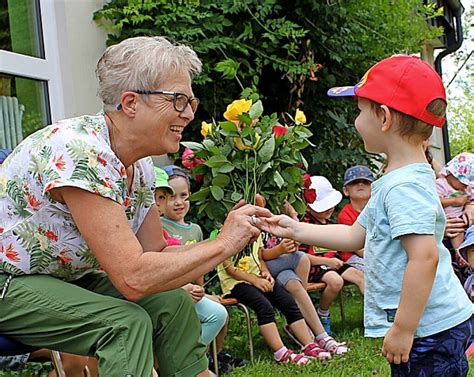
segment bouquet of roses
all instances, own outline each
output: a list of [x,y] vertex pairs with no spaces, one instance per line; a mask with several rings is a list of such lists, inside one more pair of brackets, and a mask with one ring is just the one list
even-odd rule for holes
[[[220,226],[235,203],[242,199],[249,203],[255,204],[256,194],[260,194],[266,199],[267,205],[273,213],[280,213],[285,202],[290,203],[299,213],[303,213],[306,207],[303,192],[305,185],[304,174],[308,164],[300,151],[311,145],[309,138],[312,134],[308,128],[303,111],[297,110],[295,116],[287,115],[289,122],[285,123],[280,121],[275,113],[270,115],[263,115],[263,106],[261,100],[239,99],[228,105],[223,121],[202,122],[201,134],[205,137],[202,142],[182,142],[186,148],[182,157],[183,165],[191,171],[194,178],[201,183],[200,190],[191,195],[190,200],[196,202],[199,213],[205,212],[217,228]],[[246,254],[245,252],[238,255],[237,260]]]

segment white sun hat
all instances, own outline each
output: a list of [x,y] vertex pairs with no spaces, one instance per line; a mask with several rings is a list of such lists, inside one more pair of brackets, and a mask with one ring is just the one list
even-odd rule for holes
[[338,191],[334,189],[328,179],[323,176],[311,176],[311,182],[310,189],[314,189],[316,192],[316,200],[312,203],[308,203],[309,207],[316,212],[323,212],[335,206],[341,202],[342,198],[342,194]]

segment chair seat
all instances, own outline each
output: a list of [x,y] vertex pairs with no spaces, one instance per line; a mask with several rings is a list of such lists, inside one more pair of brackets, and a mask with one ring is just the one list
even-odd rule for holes
[[23,354],[30,353],[39,349],[40,348],[36,347],[25,345],[20,342],[15,340],[8,336],[4,335],[0,335],[0,356],[11,356]]

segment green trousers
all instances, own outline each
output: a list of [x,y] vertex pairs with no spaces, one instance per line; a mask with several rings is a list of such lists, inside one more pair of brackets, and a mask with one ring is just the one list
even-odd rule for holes
[[[116,377],[132,376],[137,377],[147,377],[152,375],[153,355],[157,357],[160,376],[194,376],[207,368],[206,348],[200,339],[201,326],[192,301],[187,293],[181,289],[151,295],[136,302],[127,301],[115,288],[105,274],[100,272],[93,272],[73,282],[67,282],[45,275],[30,275],[13,277],[4,297],[0,302],[0,333],[10,336],[25,344],[81,355],[95,356],[98,360],[99,376]],[[0,291],[8,277],[0,273]]]

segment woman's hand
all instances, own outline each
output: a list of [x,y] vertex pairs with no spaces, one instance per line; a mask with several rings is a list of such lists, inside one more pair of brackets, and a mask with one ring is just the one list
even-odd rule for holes
[[445,231],[444,233],[446,237],[451,238],[455,237],[460,234],[464,232],[467,225],[467,223],[463,219],[451,217],[447,217],[446,222],[446,226]]
[[226,251],[228,251],[228,257],[234,255],[241,250],[248,244],[255,241],[260,234],[260,229],[257,227],[259,222],[272,216],[271,212],[267,209],[252,205],[246,204],[242,200],[230,211],[222,228],[217,238],[226,244]]
[[293,239],[298,222],[285,215],[274,215],[270,217],[258,218],[257,224],[261,230],[268,232],[278,237],[287,238]]

